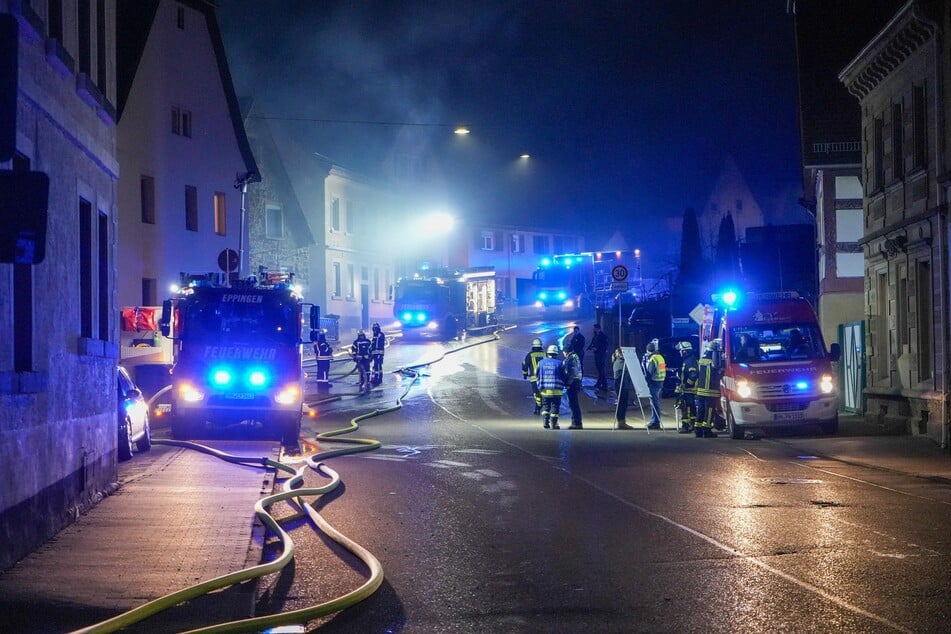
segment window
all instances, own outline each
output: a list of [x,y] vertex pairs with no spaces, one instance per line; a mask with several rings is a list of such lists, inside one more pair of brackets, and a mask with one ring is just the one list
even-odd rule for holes
[[108,227],[109,221],[107,214],[100,210],[98,214],[98,255],[97,259],[98,277],[98,292],[95,294],[98,302],[98,335],[100,340],[109,342],[110,336],[109,318],[111,313],[109,305],[110,293],[110,248]]
[[888,285],[886,272],[877,273],[876,288],[877,295],[876,307],[877,311],[873,341],[876,375],[877,382],[889,379],[888,309]]
[[192,135],[192,113],[188,110],[183,109],[177,106],[171,106],[171,130],[173,134],[190,138]]
[[340,232],[340,201],[338,197],[333,197],[331,205],[331,231]]
[[393,286],[390,275],[391,273],[388,267],[385,271],[385,286],[387,294],[387,301],[393,301]]
[[902,104],[893,104],[892,109],[892,152],[893,174],[894,179],[898,180],[904,177],[903,135]]
[[369,267],[365,266],[361,266],[361,273],[360,277],[361,283],[365,284],[369,282]]
[[183,30],[185,29],[185,9],[183,6],[179,5],[176,12],[176,24],[178,29]]
[[285,233],[284,222],[283,209],[279,206],[272,204],[267,204],[265,212],[265,234],[267,238],[279,239],[284,237]]
[[926,151],[927,153],[926,111],[925,90],[923,86],[915,86],[913,89],[913,119],[914,169],[923,168],[927,162]]
[[355,278],[354,263],[347,263],[347,274],[346,281],[347,299],[355,299]]
[[378,302],[381,298],[381,280],[380,269],[376,267],[373,274],[373,299]]
[[918,369],[919,381],[931,379],[933,375],[932,365],[933,345],[932,329],[934,317],[932,313],[932,281],[930,261],[926,260],[916,262],[916,312],[918,323]]
[[741,213],[743,209],[743,201],[740,199],[736,199],[735,204],[735,206],[737,213]]
[[156,220],[155,215],[155,189],[154,178],[143,174],[140,178],[140,194],[141,216],[141,222],[148,224],[155,224]]
[[354,233],[354,229],[356,225],[356,206],[353,202],[348,200],[346,208],[346,216],[345,220],[346,228],[346,233],[351,235]]
[[873,191],[878,191],[884,188],[884,157],[883,120],[880,116],[873,120],[873,134],[872,145],[873,151],[871,157],[872,180],[871,178]]
[[97,84],[102,94],[107,95],[107,70],[106,65],[107,51],[106,32],[105,0],[97,0],[96,26],[97,38]]
[[333,296],[336,298],[340,298],[342,294],[341,289],[341,266],[339,262],[332,262],[333,284]]
[[554,249],[554,253],[565,253],[566,251],[565,238],[562,236],[554,236],[553,239]]
[[92,245],[92,204],[87,200],[80,198],[78,212],[79,216],[78,220],[79,242],[80,249],[79,256],[80,306],[80,337],[92,338],[93,332],[93,300]]
[[194,186],[185,185],[185,204],[186,230],[197,232],[199,229],[198,224],[198,203],[197,188]]
[[226,221],[226,211],[225,194],[217,191],[214,195],[214,228],[217,235],[225,236],[227,232]]
[[511,234],[511,253],[520,253],[524,252],[524,236],[520,234]]
[[63,43],[63,0],[48,0],[48,36]]
[[549,253],[549,243],[548,236],[538,235],[533,236],[533,252],[536,254],[545,254]]
[[896,288],[896,308],[895,313],[896,341],[897,345],[895,351],[896,355],[901,355],[905,353],[905,348],[909,341],[908,332],[908,296],[907,271],[904,265],[899,265],[897,272],[898,278]]
[[78,52],[79,72],[91,76],[91,11],[90,0],[78,0],[77,7],[78,29]]
[[141,283],[141,291],[142,289],[141,302],[141,306],[156,306],[158,302],[157,295],[157,280],[154,278],[142,278]]
[[481,234],[481,249],[485,251],[493,251],[495,248],[495,237],[494,232],[484,231]]
[[[33,370],[33,342],[34,310],[33,265],[13,263],[13,291],[11,300],[13,305],[13,359],[15,372],[28,372]],[[31,167],[29,158],[17,152],[12,159],[12,171],[29,171]]]

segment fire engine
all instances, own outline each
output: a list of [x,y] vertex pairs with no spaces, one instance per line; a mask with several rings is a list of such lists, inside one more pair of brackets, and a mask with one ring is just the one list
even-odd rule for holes
[[837,395],[832,365],[840,357],[840,346],[835,342],[827,352],[815,312],[809,303],[794,292],[759,293],[743,295],[731,290],[713,297],[722,308],[718,331],[720,358],[716,360],[722,372],[720,404],[731,438],[742,439],[747,428],[781,427],[819,424],[825,433],[835,433],[838,428]]
[[459,270],[420,271],[409,277],[399,279],[394,288],[394,316],[401,323],[404,336],[429,334],[451,340],[463,331],[470,332],[490,329],[497,324],[495,271],[494,267],[473,267]]
[[[163,335],[172,339],[173,360],[170,423],[175,438],[188,438],[208,426],[225,426],[248,422],[262,426],[287,442],[297,442],[302,412],[302,321],[304,304],[293,284],[293,274],[270,274],[262,269],[261,274],[230,284],[222,283],[215,274],[195,275],[182,274],[182,284],[175,297],[164,302],[160,327]],[[319,320],[319,307],[309,304],[312,329]]]
[[638,269],[637,252],[618,252],[588,252],[559,254],[543,258],[533,275],[536,307],[567,312],[580,316],[592,315],[596,309],[608,308],[620,291],[626,290],[628,286],[626,279],[618,280],[611,273],[619,266],[633,276]]

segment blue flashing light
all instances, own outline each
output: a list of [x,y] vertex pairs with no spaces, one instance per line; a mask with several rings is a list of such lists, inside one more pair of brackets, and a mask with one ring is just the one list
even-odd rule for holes
[[412,319],[412,313],[408,311],[401,314],[401,321],[406,322],[410,322]]
[[566,292],[562,290],[557,293],[557,298],[560,300],[564,300],[568,297]]
[[258,369],[256,370],[252,370],[248,375],[248,383],[253,387],[262,387],[268,383],[268,374],[263,370]]
[[541,260],[540,265],[542,267],[547,267],[551,265],[551,259],[546,257]]
[[426,321],[427,319],[427,314],[423,312],[418,312],[415,316],[417,322],[422,323]]
[[806,390],[808,387],[808,382],[804,381],[798,381],[795,385],[796,388],[800,390]]
[[542,300],[544,300],[548,299],[548,294],[546,291],[542,291],[538,293],[538,298]]
[[737,292],[730,290],[725,292],[722,296],[725,303],[728,307],[733,307],[737,299]]
[[225,386],[231,383],[233,378],[231,371],[226,368],[217,368],[212,371],[211,378],[212,383],[218,386]]

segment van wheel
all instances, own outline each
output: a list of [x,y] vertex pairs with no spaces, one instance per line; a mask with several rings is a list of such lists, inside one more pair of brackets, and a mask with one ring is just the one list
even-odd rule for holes
[[133,448],[129,431],[131,423],[127,415],[124,424],[119,428],[118,437],[118,457],[119,461],[125,461],[131,459],[133,454]]
[[174,415],[171,420],[170,425],[173,437],[178,440],[187,440],[191,438],[193,430],[191,421],[179,415]]
[[726,413],[727,425],[731,439],[738,440],[743,439],[745,435],[745,429],[741,426],[737,425],[731,411],[729,402],[727,404]]
[[146,452],[150,450],[152,445],[151,438],[149,417],[145,417],[144,432],[141,438],[136,443],[136,449],[140,452]]
[[823,433],[828,435],[832,435],[837,433],[839,428],[839,420],[837,412],[832,420],[821,423],[821,429]]

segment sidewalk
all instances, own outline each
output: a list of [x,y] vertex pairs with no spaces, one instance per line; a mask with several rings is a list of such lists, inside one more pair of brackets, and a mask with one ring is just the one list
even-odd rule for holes
[[[274,470],[231,464],[207,454],[176,447],[156,445],[149,451],[119,465],[120,488],[16,565],[0,574],[0,630],[23,632],[63,632],[91,625],[166,594],[261,562],[263,528],[253,520],[253,506],[260,498],[273,492]],[[255,594],[253,582],[217,592],[213,600],[200,598],[149,618],[122,631],[178,631],[251,616]],[[236,442],[216,440],[205,443],[224,452],[247,455]],[[268,457],[278,459],[276,443]]]

